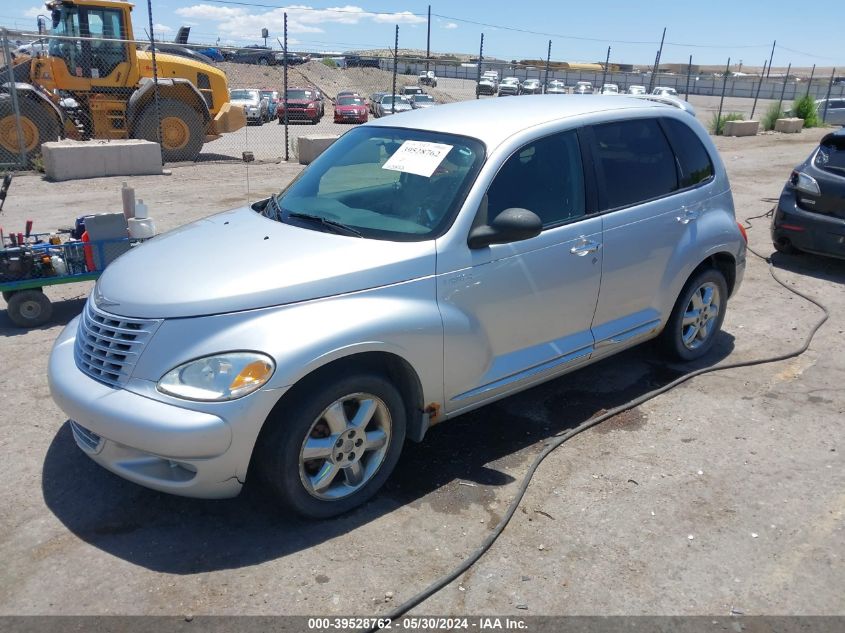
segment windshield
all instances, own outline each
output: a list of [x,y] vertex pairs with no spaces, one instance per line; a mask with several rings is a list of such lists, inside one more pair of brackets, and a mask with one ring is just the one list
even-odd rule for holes
[[337,104],[343,106],[363,106],[364,102],[362,98],[356,97],[341,97],[337,99]]
[[255,100],[259,98],[258,92],[249,90],[231,90],[230,100],[235,100],[248,101]]
[[429,95],[418,95],[414,97],[414,102],[418,103],[427,102],[432,102],[434,98]]
[[263,212],[266,217],[316,230],[324,230],[320,223],[306,222],[290,214],[305,214],[351,227],[367,238],[397,241],[422,241],[436,237],[448,228],[461,205],[484,159],[484,147],[478,140],[435,132],[395,128],[361,127],[346,133],[312,163],[276,200],[277,204],[268,203]]
[[273,99],[276,97],[276,93],[272,91],[261,91],[260,94],[261,98]]
[[410,101],[406,97],[399,95],[386,95],[381,99],[380,103],[385,104],[389,106],[392,105],[392,102],[395,101],[396,105],[402,105],[402,104],[410,106]]
[[286,94],[288,99],[312,99],[312,92],[307,90],[288,90]]

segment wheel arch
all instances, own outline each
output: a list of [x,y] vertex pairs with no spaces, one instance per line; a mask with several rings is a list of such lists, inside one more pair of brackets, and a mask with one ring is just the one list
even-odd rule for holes
[[[59,125],[60,131],[63,130],[64,119],[64,115],[61,109],[55,103],[33,84],[22,82],[15,82],[15,88],[18,99],[26,99],[43,107],[49,112],[55,115],[57,124]],[[0,94],[5,94],[10,96],[11,86],[8,82],[0,85]]]
[[409,361],[400,355],[391,351],[381,350],[361,351],[357,350],[342,356],[328,359],[321,365],[314,367],[287,390],[275,404],[268,417],[279,415],[292,400],[305,396],[314,386],[343,375],[354,373],[377,373],[389,379],[401,393],[406,407],[407,425],[407,437],[417,442],[421,442],[428,427],[429,417],[424,401],[424,391],[420,377]]
[[704,270],[709,269],[714,269],[719,271],[725,278],[728,288],[728,296],[732,296],[736,285],[736,259],[732,254],[726,251],[719,251],[719,252],[709,255],[695,267],[688,277],[684,284],[690,279]]

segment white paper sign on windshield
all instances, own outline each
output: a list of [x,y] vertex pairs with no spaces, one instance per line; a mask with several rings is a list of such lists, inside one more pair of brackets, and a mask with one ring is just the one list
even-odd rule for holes
[[398,150],[386,161],[382,168],[390,170],[410,173],[426,177],[430,177],[453,147],[452,145],[410,140],[402,143]]

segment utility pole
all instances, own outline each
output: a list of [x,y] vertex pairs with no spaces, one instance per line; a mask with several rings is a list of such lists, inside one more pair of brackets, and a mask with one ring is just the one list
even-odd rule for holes
[[287,14],[285,11],[284,16],[284,29],[283,36],[284,40],[283,47],[283,84],[284,95],[283,99],[284,111],[285,151],[285,162],[289,161],[289,120],[288,97],[288,74],[287,35],[288,31]]
[[391,106],[391,113],[395,113],[395,107],[396,85],[397,80],[398,58],[398,41],[399,27],[397,23],[395,27],[394,59],[394,63],[392,79]]

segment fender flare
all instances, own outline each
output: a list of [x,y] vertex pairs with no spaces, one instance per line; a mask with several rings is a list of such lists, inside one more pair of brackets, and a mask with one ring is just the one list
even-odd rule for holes
[[[56,116],[57,122],[61,131],[64,129],[65,115],[61,108],[56,104],[41,90],[32,84],[24,82],[15,82],[14,87],[16,91],[18,99],[28,99],[33,102],[41,104]],[[0,94],[11,94],[11,84],[7,82],[0,85]]]

